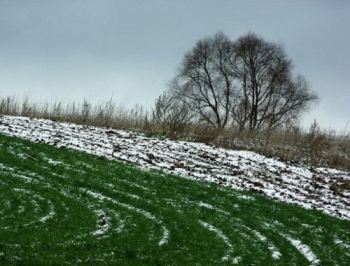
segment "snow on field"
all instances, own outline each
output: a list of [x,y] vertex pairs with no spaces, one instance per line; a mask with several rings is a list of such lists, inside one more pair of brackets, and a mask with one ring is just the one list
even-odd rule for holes
[[247,151],[237,151],[218,148],[200,143],[149,138],[140,133],[57,122],[43,119],[34,119],[22,117],[0,116],[0,132],[13,136],[24,138],[36,142],[45,143],[59,147],[73,148],[100,156],[127,162],[146,168],[159,169],[175,174],[198,180],[214,182],[233,188],[246,190],[265,195],[273,199],[289,203],[294,203],[307,208],[313,208],[343,219],[350,219],[350,192],[349,187],[350,173],[326,168],[309,169]]

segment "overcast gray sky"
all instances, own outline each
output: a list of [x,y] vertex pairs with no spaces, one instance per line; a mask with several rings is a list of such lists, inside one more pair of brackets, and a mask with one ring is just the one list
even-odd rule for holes
[[212,35],[221,30],[233,40],[250,31],[262,36],[265,40],[284,44],[287,55],[293,60],[296,74],[303,74],[320,97],[321,102],[304,117],[302,125],[309,125],[315,118],[325,129],[333,128],[344,129],[350,118],[350,1],[334,0],[301,0],[285,1],[259,0],[253,1],[229,0],[72,0],[40,1],[0,0],[0,97],[14,94],[20,96],[29,92],[35,100],[55,99],[67,101],[73,100],[80,102],[85,98],[95,101],[107,101],[112,97],[116,102],[125,103],[131,107],[136,103],[151,106],[157,96],[167,89],[166,84],[174,75],[185,53],[191,49],[199,39]]

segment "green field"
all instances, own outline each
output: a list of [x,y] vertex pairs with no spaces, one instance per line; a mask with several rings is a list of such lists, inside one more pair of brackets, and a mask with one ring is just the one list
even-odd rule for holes
[[141,170],[132,166],[72,150],[34,143],[0,134],[0,265],[235,265],[350,265],[350,221],[335,218],[314,210],[307,210],[297,206],[280,203],[258,195],[226,188],[213,183],[193,181],[156,171]]

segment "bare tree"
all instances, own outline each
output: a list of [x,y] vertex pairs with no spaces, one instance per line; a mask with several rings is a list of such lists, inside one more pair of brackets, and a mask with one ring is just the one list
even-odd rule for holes
[[183,133],[190,122],[192,118],[192,115],[188,107],[183,102],[176,99],[173,96],[166,92],[165,92],[157,98],[155,102],[155,107],[152,111],[153,122],[162,126],[162,130],[172,135],[177,135]]
[[221,33],[218,33],[212,37],[206,38],[197,42],[194,48],[186,54],[180,66],[178,74],[172,81],[170,85],[170,90],[192,110],[201,119],[215,127],[219,132],[226,126],[230,118],[230,113],[232,101],[233,89],[232,82],[234,78],[232,73],[231,60],[233,55],[232,44],[228,37]]
[[238,89],[235,95],[232,111],[234,120],[238,125],[240,129],[259,130],[269,128],[274,128],[298,118],[302,112],[306,110],[313,103],[318,100],[318,96],[310,90],[306,79],[300,75],[295,78],[292,75],[292,61],[288,59],[282,46],[266,41],[252,33],[240,37],[234,44],[235,56],[232,67],[236,77],[235,81]]
[[241,130],[248,129],[252,131],[257,131],[265,129],[272,129],[295,120],[314,103],[318,100],[318,96],[310,90],[306,79],[302,76],[292,77],[292,61],[288,59],[282,46],[267,41],[250,32],[233,42],[226,36],[219,32],[213,36],[198,41],[193,49],[185,55],[177,74],[170,84],[170,90],[193,111],[197,114],[200,119],[215,127],[219,134],[231,120]]

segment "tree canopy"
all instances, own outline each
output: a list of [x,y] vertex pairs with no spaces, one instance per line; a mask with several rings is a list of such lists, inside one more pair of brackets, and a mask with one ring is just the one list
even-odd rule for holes
[[236,41],[232,41],[224,34],[220,32],[213,36],[199,40],[193,48],[185,55],[177,73],[170,85],[171,93],[186,105],[202,120],[215,127],[218,131],[222,130],[231,122],[241,130],[247,129],[256,131],[278,127],[286,123],[294,121],[314,103],[318,100],[317,94],[311,91],[305,77],[301,75],[294,76],[292,62],[287,56],[282,45],[267,41],[253,33],[249,33],[240,37]]

